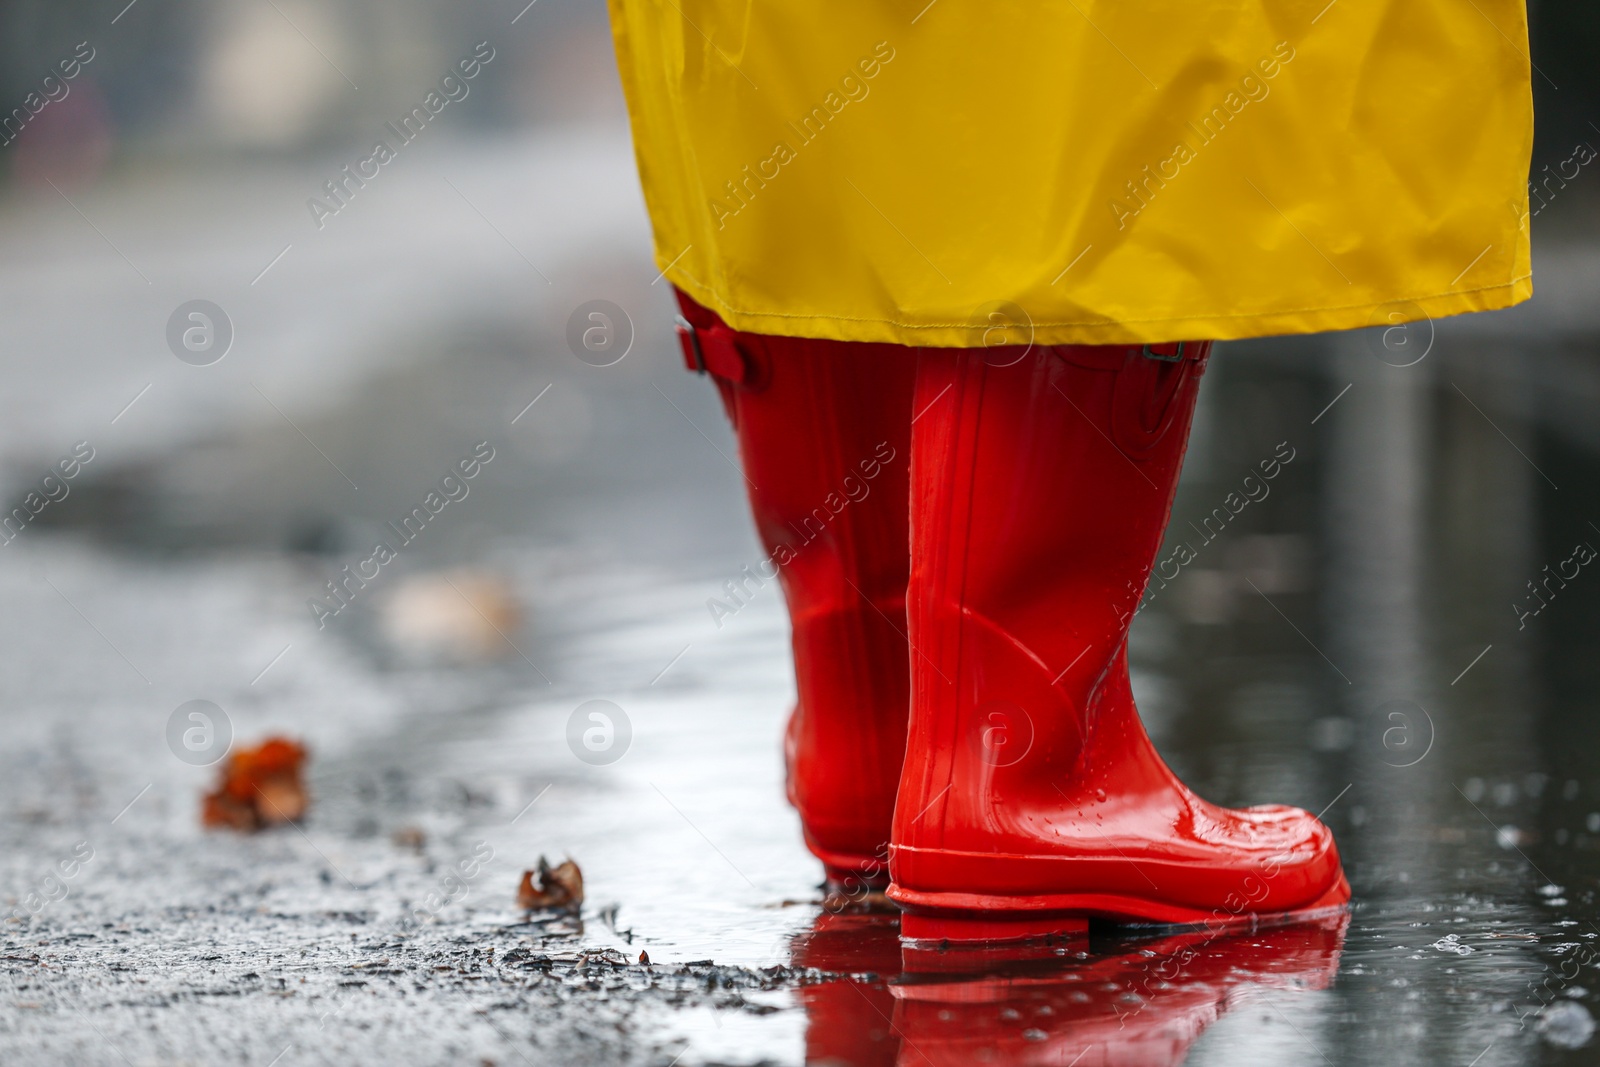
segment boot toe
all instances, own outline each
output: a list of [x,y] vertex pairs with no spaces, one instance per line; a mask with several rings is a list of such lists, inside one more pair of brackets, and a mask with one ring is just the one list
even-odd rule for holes
[[1231,812],[1233,842],[1219,847],[1240,849],[1239,860],[1245,860],[1244,852],[1254,856],[1249,862],[1237,862],[1238,869],[1256,873],[1269,890],[1270,902],[1261,910],[1276,911],[1302,907],[1342,904],[1348,900],[1348,890],[1332,832],[1319,818],[1300,808],[1282,805],[1264,805]]
[[1228,824],[1226,832],[1247,847],[1258,850],[1286,852],[1293,856],[1320,854],[1333,844],[1331,832],[1318,818],[1303,809],[1286,805],[1275,804],[1255,806],[1226,813],[1231,817],[1223,821]]

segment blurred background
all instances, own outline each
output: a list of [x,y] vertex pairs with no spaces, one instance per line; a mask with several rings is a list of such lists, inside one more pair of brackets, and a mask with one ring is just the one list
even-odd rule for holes
[[[77,1063],[268,1062],[853,1063],[1068,1062],[1089,1046],[1163,1062],[1592,1063],[1600,920],[1600,569],[1572,562],[1600,538],[1600,160],[1600,100],[1600,8],[1572,0],[1530,0],[1538,123],[1533,168],[1544,202],[1533,219],[1536,298],[1519,309],[1392,330],[1227,344],[1213,358],[1171,533],[1201,550],[1141,611],[1133,633],[1137,692],[1156,740],[1185,781],[1211,800],[1327,808],[1360,902],[1337,947],[1254,943],[1130,1026],[1102,1034],[1063,970],[1035,976],[1028,1006],[975,979],[921,1014],[882,926],[831,929],[782,789],[778,742],[793,690],[781,601],[771,585],[719,623],[706,602],[759,559],[728,430],[708,384],[682,372],[635,173],[603,4],[570,0],[6,0],[0,7],[0,476],[0,901],[6,908],[0,1043],[9,1058]],[[303,827],[248,838],[201,832],[197,798],[216,772],[171,743],[174,710],[193,699],[216,705],[219,752],[281,733],[309,746],[312,811]],[[579,860],[590,890],[581,923],[530,925],[512,905],[517,878],[543,854]],[[1221,534],[1201,526],[1243,478],[1286,445],[1295,458]],[[618,358],[597,359],[569,342],[569,324],[596,299],[617,306]],[[614,760],[585,760],[571,725],[602,699],[622,737]],[[1159,950],[1111,944],[1061,962],[1135,988],[1126,961]],[[381,541],[404,545],[376,578],[330,593]],[[388,132],[433,92],[450,99],[409,141]],[[404,145],[364,183],[346,177],[379,138]],[[950,1024],[987,1037],[964,1052],[938,1036]],[[476,455],[465,496],[440,484]],[[457,885],[446,876],[486,850],[493,858]]]

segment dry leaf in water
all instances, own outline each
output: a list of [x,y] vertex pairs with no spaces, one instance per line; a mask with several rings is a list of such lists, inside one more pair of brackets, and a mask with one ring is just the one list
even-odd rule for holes
[[553,868],[542,855],[535,870],[524,871],[517,895],[517,904],[525,910],[548,909],[578,910],[584,899],[582,872],[573,860],[568,859]]
[[250,833],[277,824],[299,821],[308,807],[308,798],[302,778],[302,768],[307,753],[303,746],[286,738],[274,737],[253,748],[236,750],[223,762],[217,787],[203,798],[202,823],[209,828],[227,828]]

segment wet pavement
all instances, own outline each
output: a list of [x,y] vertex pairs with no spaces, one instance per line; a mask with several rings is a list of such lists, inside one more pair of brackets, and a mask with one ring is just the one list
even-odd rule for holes
[[[705,602],[758,558],[727,429],[709,389],[679,369],[622,138],[555,135],[559,143],[459,145],[417,159],[325,232],[310,231],[286,179],[268,172],[170,176],[160,197],[111,183],[76,202],[127,254],[121,259],[59,201],[16,199],[0,272],[11,294],[3,450],[7,501],[19,498],[80,439],[96,450],[63,499],[1,551],[0,901],[4,902],[0,1051],[7,1062],[83,1063],[922,1064],[1428,1063],[1482,1066],[1595,1062],[1600,962],[1600,762],[1595,711],[1600,577],[1572,564],[1576,545],[1600,543],[1600,426],[1590,254],[1556,246],[1533,308],[1441,325],[1414,366],[1366,336],[1223,345],[1212,362],[1170,537],[1197,550],[1143,609],[1133,629],[1135,689],[1156,742],[1189,785],[1219,803],[1288,802],[1326,813],[1348,864],[1356,905],[1339,921],[1221,934],[1102,930],[1017,957],[901,950],[892,916],[826,910],[781,785],[779,738],[793,692],[781,601],[771,585],[718,625]],[[216,702],[238,743],[284,732],[311,747],[312,813],[302,826],[245,837],[200,830],[197,801],[215,770],[183,761],[168,741],[173,709],[194,698]],[[324,629],[306,604],[484,441],[495,457]],[[236,347],[213,367],[181,364],[162,339],[168,313],[195,296],[228,309]],[[542,855],[581,863],[588,893],[581,917],[527,919],[513,904],[519,875]],[[569,313],[592,298],[626,308],[637,333],[625,359],[604,368],[575,359],[565,340]],[[504,591],[502,624],[456,644],[440,639],[477,623],[438,607],[441,576]],[[1293,453],[1267,493],[1219,529],[1205,520],[1246,475],[1285,446]],[[611,744],[598,753],[581,742],[595,709],[610,717]]]

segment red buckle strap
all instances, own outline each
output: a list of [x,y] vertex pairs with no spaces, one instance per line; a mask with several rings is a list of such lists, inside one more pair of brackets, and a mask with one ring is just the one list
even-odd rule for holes
[[678,337],[687,369],[699,373],[708,373],[737,384],[744,384],[749,377],[749,364],[734,339],[734,332],[720,323],[708,329],[698,328],[680,315],[675,321],[675,331]]

